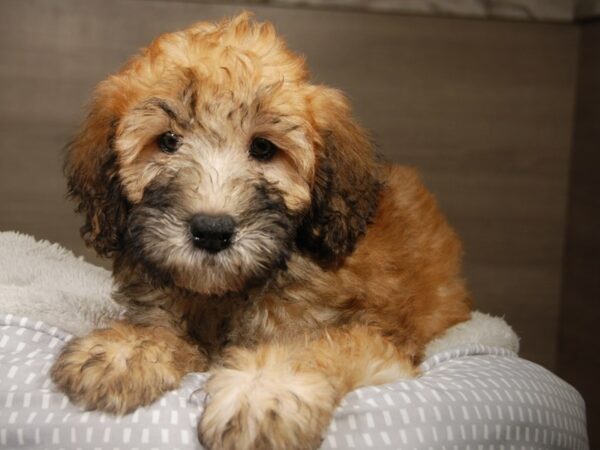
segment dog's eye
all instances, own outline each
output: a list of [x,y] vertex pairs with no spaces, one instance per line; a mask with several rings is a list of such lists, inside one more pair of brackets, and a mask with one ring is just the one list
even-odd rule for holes
[[270,141],[266,139],[262,138],[254,138],[252,141],[249,152],[251,157],[259,161],[267,161],[271,159],[277,151],[277,147]]
[[157,140],[159,147],[163,152],[168,153],[174,153],[180,147],[181,143],[180,137],[174,133],[169,131],[160,135]]

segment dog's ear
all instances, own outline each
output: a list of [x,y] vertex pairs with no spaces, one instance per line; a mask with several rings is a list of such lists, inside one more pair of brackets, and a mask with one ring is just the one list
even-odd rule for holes
[[310,98],[311,117],[317,133],[316,153],[317,157],[310,209],[305,216],[298,232],[298,245],[301,249],[306,250],[323,263],[336,265],[340,263],[345,256],[354,250],[357,241],[364,233],[377,207],[380,188],[378,164],[372,143],[367,134],[352,118],[350,108],[346,99],[338,90],[318,86],[313,88]]
[[67,147],[67,153],[64,166],[64,171],[68,181],[68,195],[78,203],[76,211],[85,214],[85,224],[79,229],[86,245],[93,247],[100,256],[110,257],[122,248],[122,238],[127,218],[128,204],[121,190],[117,159],[113,149],[113,141],[117,120],[114,106],[114,87],[108,82],[103,82],[97,88],[87,117],[79,132]]

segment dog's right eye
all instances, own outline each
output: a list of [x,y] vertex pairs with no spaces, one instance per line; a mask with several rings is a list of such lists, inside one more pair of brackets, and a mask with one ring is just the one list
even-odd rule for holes
[[174,153],[180,147],[181,143],[180,137],[171,131],[169,131],[160,135],[157,140],[158,145],[161,150],[166,153]]
[[259,161],[267,161],[271,159],[277,151],[277,147],[270,141],[266,139],[262,138],[256,138],[252,140],[250,148],[249,153],[253,158]]

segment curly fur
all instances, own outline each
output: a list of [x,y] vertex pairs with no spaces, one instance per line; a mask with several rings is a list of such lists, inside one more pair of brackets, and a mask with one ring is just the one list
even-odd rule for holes
[[[269,23],[257,23],[245,14],[219,23],[198,23],[183,31],[162,35],[96,88],[88,118],[70,146],[65,167],[70,193],[87,219],[81,235],[101,255],[113,258],[114,299],[126,308],[125,321],[73,341],[53,365],[53,380],[73,401],[87,408],[123,413],[155,400],[191,370],[211,370],[207,407],[198,427],[199,439],[211,449],[316,448],[337,404],[346,393],[358,386],[414,376],[426,344],[453,325],[469,318],[470,300],[460,273],[461,244],[413,170],[379,162],[367,133],[353,120],[348,103],[340,91],[310,83],[303,59],[290,52]],[[237,223],[230,247],[216,254],[194,247],[189,228],[190,218],[198,214],[227,214]],[[271,140],[279,149],[270,161],[258,161],[249,156],[250,141],[257,137]],[[176,152],[161,152],[157,138],[167,130],[180,136],[181,145]]]

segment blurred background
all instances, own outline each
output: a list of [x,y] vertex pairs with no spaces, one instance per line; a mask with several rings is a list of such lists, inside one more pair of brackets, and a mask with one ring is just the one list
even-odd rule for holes
[[538,0],[362,0],[282,0],[205,2],[201,0],[1,0],[0,5],[0,231],[15,230],[59,243],[90,261],[109,267],[84,247],[77,231],[82,221],[65,198],[65,184],[61,170],[63,148],[85,114],[84,106],[95,84],[114,71],[133,53],[161,32],[176,30],[196,21],[218,19],[246,9],[274,23],[293,50],[306,55],[314,81],[342,88],[352,101],[356,116],[373,134],[381,151],[392,162],[416,166],[465,243],[465,273],[479,310],[505,317],[521,337],[522,356],[549,368],[579,389],[587,403],[591,442],[600,445],[600,388],[600,352],[594,347],[600,343],[600,20],[600,1]]

